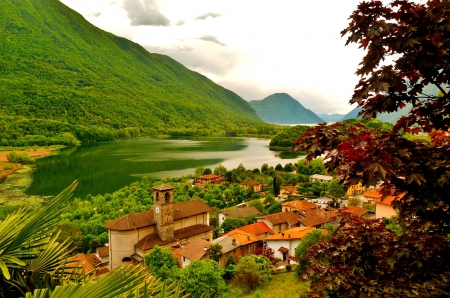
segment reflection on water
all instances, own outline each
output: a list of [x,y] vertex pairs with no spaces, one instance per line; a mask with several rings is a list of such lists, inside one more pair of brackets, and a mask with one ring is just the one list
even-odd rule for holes
[[213,169],[220,163],[228,169],[236,168],[241,163],[248,169],[260,168],[262,164],[266,163],[270,166],[275,166],[279,163],[283,165],[289,162],[297,162],[304,154],[289,152],[279,152],[269,151],[269,139],[217,137],[202,138],[166,139],[164,140],[146,139],[119,140],[110,142],[98,143],[63,150],[57,155],[51,156],[37,160],[37,169],[33,175],[33,183],[26,193],[36,195],[53,195],[57,194],[74,180],[79,179],[79,185],[75,192],[75,197],[84,197],[88,194],[95,195],[109,193],[140,179],[144,176],[160,179],[168,177],[177,177],[194,173],[197,165]]

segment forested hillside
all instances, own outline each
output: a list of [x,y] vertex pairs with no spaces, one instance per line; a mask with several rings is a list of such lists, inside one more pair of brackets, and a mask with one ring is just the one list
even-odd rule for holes
[[106,135],[127,134],[126,128],[145,134],[206,134],[225,130],[229,125],[250,126],[263,123],[249,104],[233,92],[220,86],[203,76],[188,69],[176,61],[166,56],[147,52],[143,47],[126,39],[112,35],[93,26],[80,15],[56,0],[6,0],[0,2],[0,39],[0,121],[13,124],[0,128],[0,140],[11,140],[14,134],[19,138],[24,136],[20,130],[14,130],[17,121],[36,121],[35,126],[27,134],[48,137],[56,137],[60,135],[46,135],[46,130],[38,125],[48,126],[47,120],[54,120],[51,125],[79,126],[69,132],[81,139],[80,130],[103,131]]
[[324,121],[310,110],[304,107],[296,100],[286,93],[276,93],[261,100],[251,101],[249,103],[256,111],[261,118],[262,119],[267,122],[279,124],[314,124],[322,122]]

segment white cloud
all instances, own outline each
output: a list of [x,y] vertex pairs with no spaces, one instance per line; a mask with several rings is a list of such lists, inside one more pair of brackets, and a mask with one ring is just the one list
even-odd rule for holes
[[170,20],[160,12],[160,9],[157,0],[123,0],[123,7],[127,12],[128,17],[132,26],[140,26],[144,25],[153,26],[170,26]]

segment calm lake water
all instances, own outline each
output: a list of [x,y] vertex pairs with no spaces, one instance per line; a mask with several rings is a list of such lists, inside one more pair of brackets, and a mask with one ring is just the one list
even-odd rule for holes
[[297,153],[287,152],[277,152],[268,150],[270,139],[215,137],[210,138],[166,139],[162,140],[152,139],[141,139],[121,140],[99,143],[61,150],[59,154],[43,158],[37,160],[37,169],[33,174],[33,182],[27,193],[33,195],[56,195],[72,182],[78,178],[79,185],[75,192],[74,196],[84,198],[88,193],[93,195],[111,193],[135,181],[141,180],[143,176],[159,179],[170,177],[181,177],[182,175],[193,174],[197,165],[213,169],[220,164],[230,170],[237,167],[241,163],[248,169],[261,168],[262,164],[266,163],[270,166],[275,166],[279,163],[283,165],[290,162],[294,163],[304,156]]

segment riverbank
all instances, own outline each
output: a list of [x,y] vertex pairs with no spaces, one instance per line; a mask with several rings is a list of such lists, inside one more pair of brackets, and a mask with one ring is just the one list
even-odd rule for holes
[[38,158],[48,156],[52,154],[57,150],[63,148],[63,146],[51,146],[53,147],[29,148],[0,148],[0,150],[6,150],[4,151],[0,151],[0,206],[21,206],[31,204],[37,204],[43,201],[44,197],[40,196],[31,196],[26,194],[25,192],[30,186],[32,182],[32,174],[35,168],[34,166],[27,165],[23,165],[16,163],[9,162],[7,157],[10,152],[16,152],[19,154],[25,153],[32,158]]

